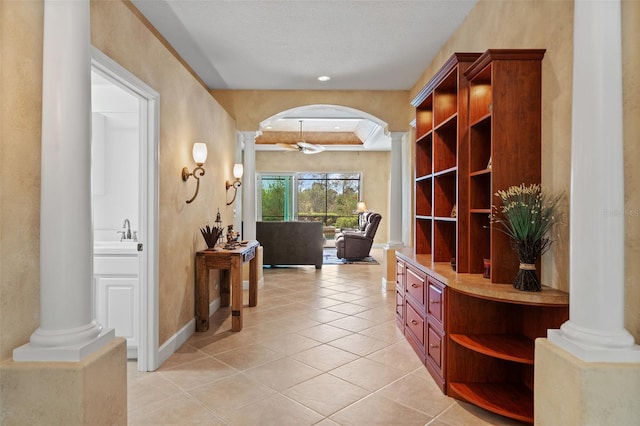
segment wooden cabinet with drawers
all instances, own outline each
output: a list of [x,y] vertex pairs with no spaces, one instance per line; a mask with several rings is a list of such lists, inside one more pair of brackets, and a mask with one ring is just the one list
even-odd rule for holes
[[446,345],[444,323],[445,285],[426,273],[424,269],[398,258],[396,262],[397,267],[396,294],[396,316],[398,325],[420,359],[425,365],[436,382],[444,392],[445,386],[443,368],[445,359]]
[[443,393],[505,416],[525,422],[533,422],[534,340],[546,335],[546,329],[557,328],[568,319],[568,294],[545,286],[542,292],[520,292],[510,284],[490,284],[479,274],[462,274],[454,272],[448,263],[431,262],[428,255],[417,254],[409,249],[396,251],[397,262],[402,265],[401,274],[404,285],[404,323],[398,323],[407,339]]

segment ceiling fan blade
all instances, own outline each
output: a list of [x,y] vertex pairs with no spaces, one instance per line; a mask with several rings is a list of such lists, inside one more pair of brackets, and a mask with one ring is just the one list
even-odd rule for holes
[[308,143],[303,141],[297,143],[298,146],[301,147],[303,153],[308,154],[315,154],[321,152],[325,150],[325,147],[321,145],[317,145]]
[[276,145],[282,148],[293,151],[299,151],[302,149],[296,144],[280,143],[276,143]]

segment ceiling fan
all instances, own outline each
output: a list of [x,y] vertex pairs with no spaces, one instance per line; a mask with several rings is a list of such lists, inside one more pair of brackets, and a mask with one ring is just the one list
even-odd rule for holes
[[302,120],[299,120],[300,126],[300,133],[299,140],[295,143],[291,144],[287,143],[277,143],[277,145],[288,150],[301,152],[305,154],[315,154],[324,151],[325,147],[321,145],[317,145],[305,142],[302,137]]

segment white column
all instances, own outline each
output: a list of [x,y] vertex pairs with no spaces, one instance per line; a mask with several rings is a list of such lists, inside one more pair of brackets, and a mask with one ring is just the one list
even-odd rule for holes
[[570,318],[560,329],[549,331],[549,340],[581,359],[590,362],[640,362],[640,347],[634,344],[634,338],[624,327],[624,200],[622,102],[621,17],[620,1],[600,1],[576,0],[574,8],[574,35],[571,204],[570,213]]
[[30,343],[14,350],[14,361],[77,361],[100,348],[113,338],[113,331],[102,333],[101,327],[92,319],[93,251],[91,197],[91,142],[90,51],[89,0],[45,0],[44,7],[43,85],[41,174],[40,263],[40,327],[31,335]]
[[252,240],[256,239],[256,177],[255,142],[256,132],[247,132],[243,133],[244,139],[244,169],[245,177],[243,183],[244,188],[243,195],[243,239]]
[[391,132],[391,158],[390,183],[389,222],[389,241],[386,246],[389,247],[403,247],[402,234],[402,194],[403,190],[402,185],[402,145],[405,133],[397,132]]

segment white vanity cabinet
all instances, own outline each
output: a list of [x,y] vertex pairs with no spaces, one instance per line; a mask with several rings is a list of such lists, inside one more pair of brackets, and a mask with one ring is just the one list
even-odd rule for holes
[[94,251],[95,316],[98,322],[105,328],[114,328],[116,336],[127,338],[127,358],[137,358],[140,334],[139,329],[140,307],[139,257],[136,249],[100,249],[96,247]]

